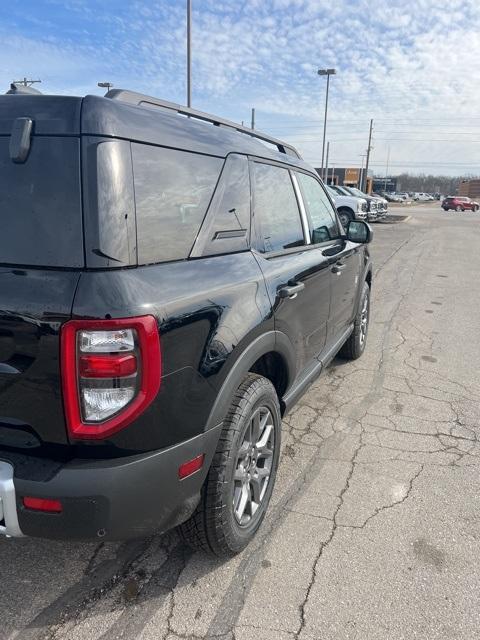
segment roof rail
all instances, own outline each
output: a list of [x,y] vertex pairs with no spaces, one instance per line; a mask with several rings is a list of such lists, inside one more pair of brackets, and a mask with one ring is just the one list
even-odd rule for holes
[[179,114],[187,116],[211,123],[215,126],[224,127],[232,129],[276,146],[279,152],[301,158],[300,154],[294,147],[266,134],[261,133],[228,120],[174,103],[128,90],[118,89],[112,89],[106,93],[104,97],[125,102],[139,106],[145,105],[157,107],[173,111]]

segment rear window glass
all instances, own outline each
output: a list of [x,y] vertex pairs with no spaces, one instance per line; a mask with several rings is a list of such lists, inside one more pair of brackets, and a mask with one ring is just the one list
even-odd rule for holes
[[16,164],[10,159],[9,148],[10,136],[1,136],[0,144],[0,263],[33,266],[60,267],[84,267],[79,160],[79,139],[71,137],[36,137],[32,139],[29,155],[24,163]]
[[187,258],[197,235],[216,185],[223,163],[223,159],[174,150],[133,143],[132,148],[136,206],[138,262],[144,264]]

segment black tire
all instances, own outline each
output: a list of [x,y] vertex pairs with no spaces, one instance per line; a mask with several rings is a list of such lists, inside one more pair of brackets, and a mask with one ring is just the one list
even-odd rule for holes
[[461,206],[456,206],[455,209],[456,213],[457,212],[463,211],[462,210]]
[[479,207],[478,206],[474,206],[472,209],[473,212],[477,212],[479,209]]
[[[364,282],[360,303],[354,323],[354,330],[339,352],[339,356],[346,359],[353,360],[358,359],[363,353],[365,349],[367,339],[370,314],[370,288],[367,282]],[[366,309],[366,325],[364,315]]]
[[350,221],[354,219],[354,217],[350,210],[344,208],[340,208],[338,211],[338,216],[345,230]]
[[[279,402],[275,389],[269,380],[261,376],[249,373],[244,379],[238,388],[226,417],[214,457],[202,491],[200,503],[191,518],[179,527],[180,535],[189,546],[220,557],[230,557],[242,551],[250,542],[263,521],[274,486],[280,451],[281,427],[281,416]],[[263,409],[268,410],[271,416],[273,439],[272,452],[268,478],[262,488],[263,496],[249,522],[242,523],[238,521],[234,501],[238,488],[242,492],[247,484],[253,505],[254,501],[253,482],[241,481],[234,478],[234,474],[246,474],[246,467],[238,460],[246,441],[249,427],[252,423],[252,417],[258,413],[260,419]],[[255,466],[252,478],[261,467],[261,454],[258,454],[258,467],[255,462],[255,454],[246,453]],[[269,450],[269,440],[264,450]]]

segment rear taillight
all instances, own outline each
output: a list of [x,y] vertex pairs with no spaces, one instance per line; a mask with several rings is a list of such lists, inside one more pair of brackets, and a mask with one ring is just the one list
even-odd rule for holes
[[125,427],[143,412],[154,399],[160,387],[161,365],[160,340],[155,318],[150,315],[132,318],[109,320],[72,320],[63,325],[61,335],[61,354],[64,403],[68,428],[72,437],[96,439],[104,438]]

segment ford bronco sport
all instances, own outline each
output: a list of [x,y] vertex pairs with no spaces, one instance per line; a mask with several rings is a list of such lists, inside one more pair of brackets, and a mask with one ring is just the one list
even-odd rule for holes
[[314,169],[302,161],[295,149],[273,138],[210,115],[129,91],[111,90],[105,97],[87,96],[83,98],[14,93],[0,97],[0,532],[9,536],[33,536],[61,539],[122,539],[147,535],[177,526],[188,543],[218,555],[234,554],[246,546],[262,522],[273,488],[280,454],[281,418],[337,353],[353,359],[362,355],[367,335],[372,271],[368,248],[372,233],[365,221],[352,221],[343,229],[332,202]]

